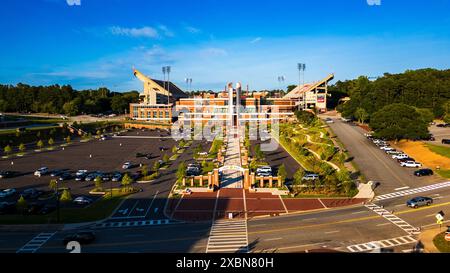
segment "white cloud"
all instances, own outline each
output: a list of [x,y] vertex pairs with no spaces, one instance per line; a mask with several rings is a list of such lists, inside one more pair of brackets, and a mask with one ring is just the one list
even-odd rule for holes
[[256,43],[262,40],[262,38],[260,37],[258,37],[254,39],[249,42],[253,44]]
[[165,36],[170,37],[174,37],[174,34],[167,26],[163,25],[159,25],[158,27],[162,32]]
[[185,30],[189,32],[189,33],[196,34],[201,32],[201,30],[192,26],[187,26],[186,25]]
[[114,27],[110,27],[110,32],[114,35],[122,36],[137,37],[153,38],[157,38],[159,37],[159,33],[158,32],[155,28],[146,26],[141,28],[128,28],[116,26],[112,26]]

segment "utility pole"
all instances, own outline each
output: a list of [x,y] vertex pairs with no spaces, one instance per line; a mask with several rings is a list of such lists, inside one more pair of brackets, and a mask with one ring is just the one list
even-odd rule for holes
[[168,81],[167,85],[168,87],[167,92],[168,90],[167,100],[167,104],[170,104],[170,76],[171,68],[172,67],[168,66],[166,68],[168,76]]
[[[306,66],[306,64],[302,63],[298,63],[298,66],[297,66],[299,73],[299,92],[304,85],[304,73]],[[302,104],[303,110],[306,109],[306,94],[307,93],[303,92],[303,99]],[[302,80],[302,71],[303,73],[303,81]],[[302,81],[303,83],[302,85]]]

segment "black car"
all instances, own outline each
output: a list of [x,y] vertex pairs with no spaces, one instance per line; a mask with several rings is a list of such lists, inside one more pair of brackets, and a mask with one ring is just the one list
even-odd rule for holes
[[1,172],[0,173],[0,178],[11,178],[17,175],[17,172],[9,171],[3,171]]
[[433,171],[430,169],[420,169],[414,172],[415,177],[416,176],[428,176],[433,175]]
[[0,202],[0,215],[9,214],[11,214],[15,212],[16,208],[16,204],[12,202]]
[[450,139],[442,139],[442,144],[450,144]]
[[42,215],[46,215],[56,210],[56,206],[54,205],[46,204],[48,205],[44,205],[44,207],[39,210],[38,214]]
[[450,124],[444,123],[442,123],[435,126],[443,128],[445,128],[450,126]]
[[26,214],[33,215],[39,214],[39,212],[43,209],[44,205],[42,204],[36,203],[34,203],[29,205],[26,211]]
[[63,181],[72,179],[72,175],[70,173],[66,172],[64,173],[62,173],[59,178],[60,181]]
[[415,159],[410,157],[405,158],[397,159],[397,160],[399,163],[409,161],[414,161],[415,163]]
[[87,244],[92,243],[95,239],[95,233],[90,231],[84,231],[73,234],[67,235],[63,240],[64,245],[67,245],[69,242],[74,241],[75,241],[81,244]]
[[33,199],[37,198],[43,194],[43,192],[35,189],[33,188],[29,188],[31,189],[26,189],[20,194],[26,199]]
[[63,174],[65,172],[62,170],[54,170],[50,172],[50,175],[53,177],[57,177]]

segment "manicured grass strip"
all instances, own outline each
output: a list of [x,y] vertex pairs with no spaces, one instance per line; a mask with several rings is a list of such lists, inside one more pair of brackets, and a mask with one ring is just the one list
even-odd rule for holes
[[450,147],[447,147],[430,144],[425,145],[432,151],[437,154],[444,156],[448,158],[450,158]]
[[450,242],[445,240],[444,235],[445,237],[445,232],[438,234],[433,240],[433,242],[436,247],[440,252],[445,253],[450,253]]
[[450,170],[440,170],[436,171],[439,175],[445,178],[450,178]]

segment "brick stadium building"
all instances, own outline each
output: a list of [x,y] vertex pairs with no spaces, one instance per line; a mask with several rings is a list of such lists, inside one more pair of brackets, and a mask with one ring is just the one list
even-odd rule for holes
[[315,108],[320,112],[325,112],[328,87],[328,82],[335,78],[332,74],[317,82],[298,86],[282,98],[269,97],[266,92],[243,92],[239,83],[234,89],[230,83],[227,90],[216,93],[204,93],[198,96],[190,97],[174,84],[170,82],[155,80],[143,75],[139,70],[134,70],[134,75],[144,83],[144,90],[140,97],[140,103],[130,104],[130,119],[137,121],[155,123],[171,123],[177,119],[187,122],[199,122],[204,123],[211,120],[218,121],[229,121],[234,127],[247,121],[269,122],[274,119],[281,121],[292,118],[296,109],[311,109]]

